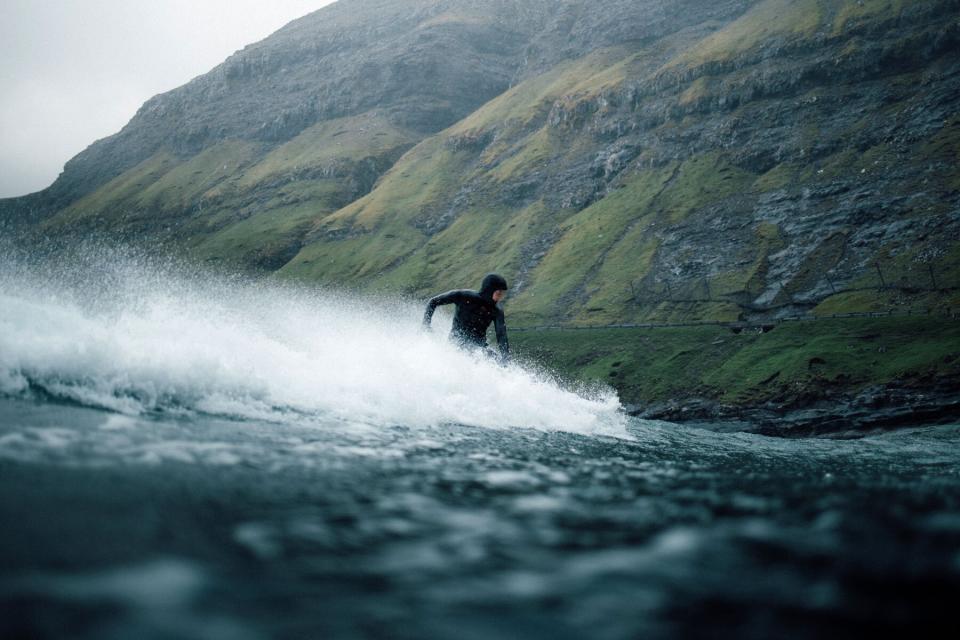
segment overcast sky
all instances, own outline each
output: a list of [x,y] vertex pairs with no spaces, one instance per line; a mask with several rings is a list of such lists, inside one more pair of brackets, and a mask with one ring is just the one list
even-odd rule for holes
[[272,33],[290,21],[328,4],[333,0],[0,0],[0,197],[23,195],[49,186],[63,168],[64,163],[94,141],[117,132],[148,98],[176,87],[213,68],[233,52]]

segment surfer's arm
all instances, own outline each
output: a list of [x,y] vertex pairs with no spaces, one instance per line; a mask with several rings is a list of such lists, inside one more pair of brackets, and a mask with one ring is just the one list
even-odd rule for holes
[[509,345],[505,321],[505,317],[503,311],[498,308],[494,321],[497,340],[501,355],[501,360],[505,362],[509,360],[510,356],[509,349]]
[[431,324],[432,317],[437,306],[458,303],[461,296],[461,290],[455,290],[433,297],[428,301],[423,318],[423,325],[429,327]]

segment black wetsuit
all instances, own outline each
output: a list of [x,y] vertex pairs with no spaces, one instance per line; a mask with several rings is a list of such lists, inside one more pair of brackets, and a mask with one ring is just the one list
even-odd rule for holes
[[488,346],[486,339],[486,333],[489,326],[493,321],[502,360],[509,360],[509,345],[507,337],[504,314],[491,297],[496,290],[503,290],[507,288],[505,279],[492,273],[485,278],[479,292],[470,290],[454,290],[431,298],[427,305],[423,320],[424,326],[429,326],[436,307],[440,305],[455,304],[456,308],[450,336],[452,340],[460,344],[484,348]]

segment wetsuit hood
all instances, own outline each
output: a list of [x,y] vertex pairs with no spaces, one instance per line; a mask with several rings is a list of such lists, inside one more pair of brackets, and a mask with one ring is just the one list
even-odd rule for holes
[[507,290],[508,288],[506,280],[500,275],[491,273],[485,276],[483,280],[479,291],[479,295],[488,299],[492,299],[493,293],[498,290]]

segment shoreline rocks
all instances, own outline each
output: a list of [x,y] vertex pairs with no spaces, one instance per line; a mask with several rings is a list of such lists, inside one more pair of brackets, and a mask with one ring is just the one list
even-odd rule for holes
[[716,431],[738,431],[785,438],[822,437],[846,439],[859,438],[878,432],[904,428],[960,423],[960,379],[948,378],[921,386],[916,383],[897,383],[867,387],[857,392],[843,392],[816,398],[794,398],[770,401],[752,406],[727,405],[708,398],[693,398],[656,403],[645,406],[625,405],[629,414],[640,418],[669,421]]

